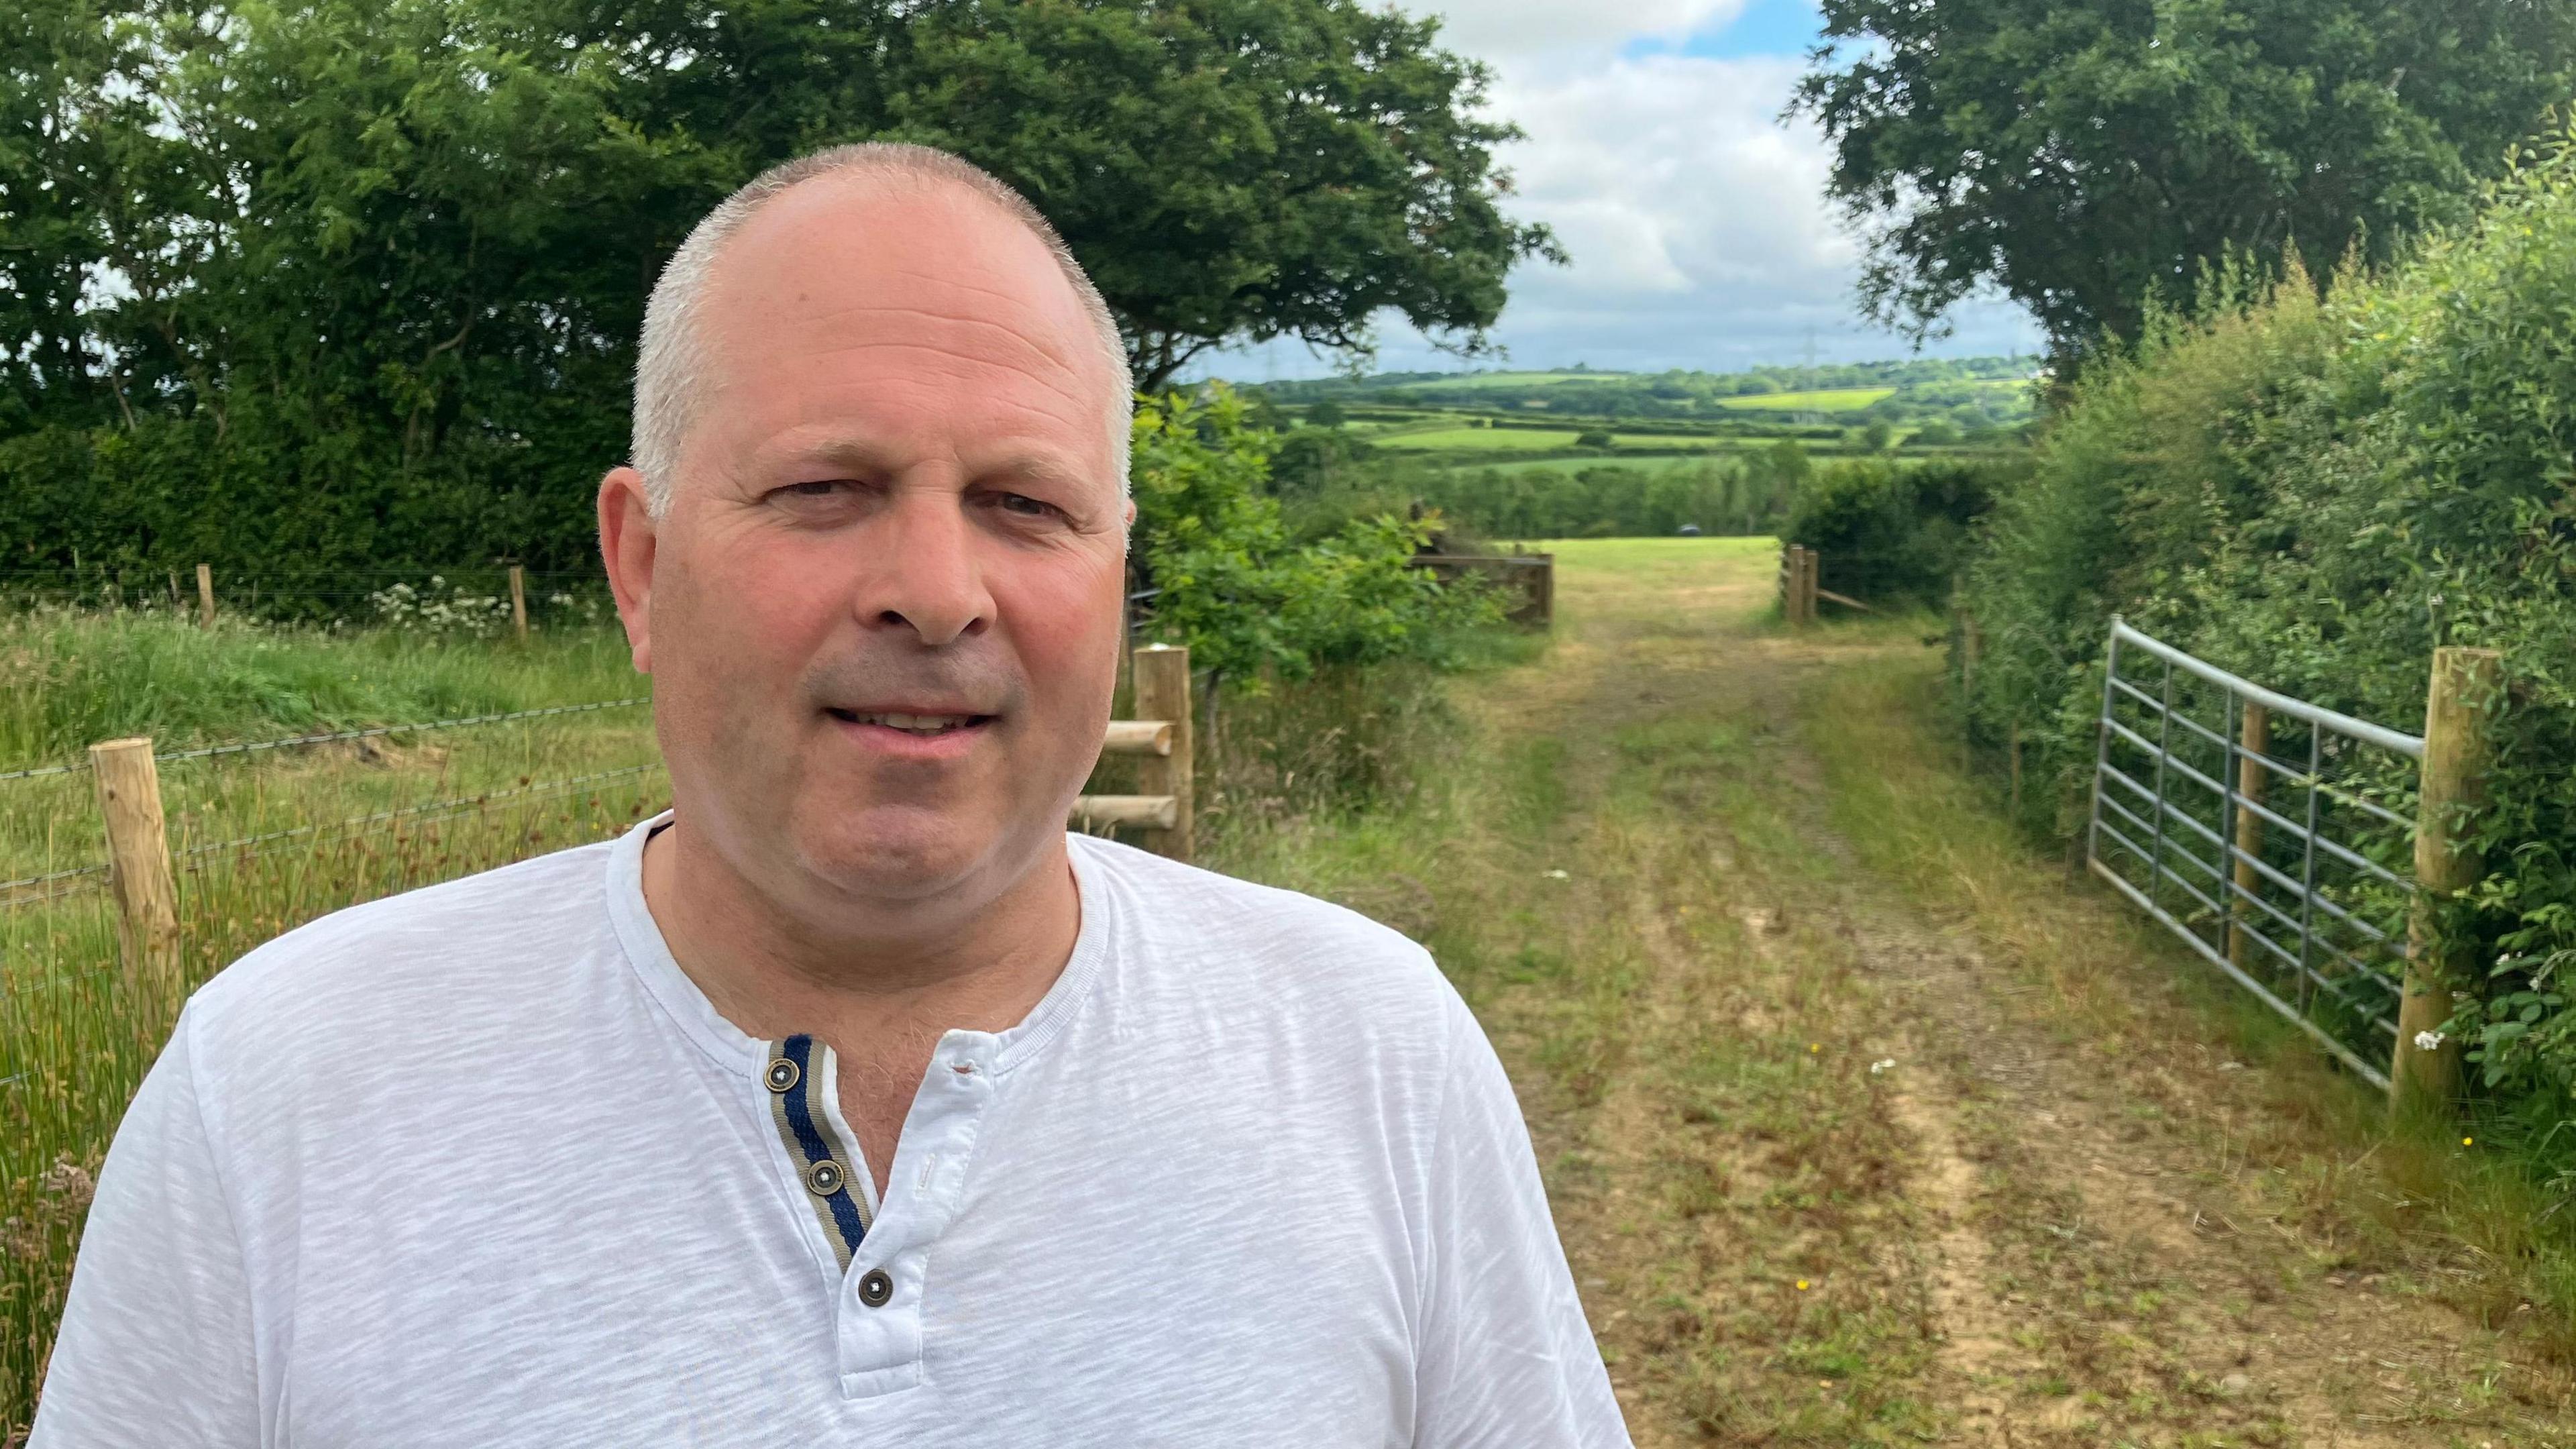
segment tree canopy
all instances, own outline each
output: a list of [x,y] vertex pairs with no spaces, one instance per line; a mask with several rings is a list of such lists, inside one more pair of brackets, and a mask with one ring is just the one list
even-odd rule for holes
[[813,148],[856,139],[913,138],[952,148],[1026,190],[1100,282],[1149,385],[1216,343],[1284,336],[1365,354],[1370,316],[1391,307],[1466,353],[1482,349],[1515,261],[1553,253],[1547,233],[1503,214],[1509,183],[1491,156],[1511,128],[1482,118],[1484,71],[1438,47],[1436,28],[1342,0],[747,0],[20,0],[0,16],[0,489],[0,540],[13,567],[123,556],[465,559],[578,555],[586,546],[588,488],[622,452],[634,337],[652,277],[698,215],[761,168]]
[[2062,354],[2081,354],[2102,336],[2136,339],[2153,297],[2187,301],[2203,275],[2235,251],[2274,268],[2294,252],[2312,276],[2328,276],[2350,253],[2381,262],[2415,231],[2465,216],[2479,180],[2500,173],[2506,152],[2576,92],[2576,8],[2551,0],[1949,0],[1823,0],[1825,37],[1791,107],[1817,119],[1835,148],[1829,190],[1871,239],[1863,300],[1882,319],[1926,334],[1955,302],[1991,285],[2032,309]]

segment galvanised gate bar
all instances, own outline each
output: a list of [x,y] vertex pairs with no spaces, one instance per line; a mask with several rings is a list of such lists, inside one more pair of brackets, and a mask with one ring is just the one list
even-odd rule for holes
[[2109,646],[2088,831],[2090,868],[2370,1082],[2386,1087],[2405,970],[2406,922],[2414,887],[2409,861],[2422,739],[2275,693],[2173,648],[2115,618]]

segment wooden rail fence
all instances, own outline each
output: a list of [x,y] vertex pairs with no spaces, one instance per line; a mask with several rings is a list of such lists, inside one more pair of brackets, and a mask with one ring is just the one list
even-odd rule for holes
[[1505,614],[1510,622],[1545,627],[1553,625],[1553,553],[1529,553],[1506,555],[1419,554],[1407,560],[1411,566],[1428,570],[1444,583],[1468,576],[1482,577],[1517,597]]
[[1803,626],[1816,622],[1818,601],[1827,601],[1862,612],[1874,612],[1866,602],[1820,587],[1822,553],[1801,545],[1789,544],[1783,548],[1779,573],[1779,596],[1785,620],[1793,625]]

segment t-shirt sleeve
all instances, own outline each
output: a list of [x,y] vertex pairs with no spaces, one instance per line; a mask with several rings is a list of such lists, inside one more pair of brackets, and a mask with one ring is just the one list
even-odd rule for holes
[[190,1047],[190,1020],[186,1016],[133,1099],[113,1139],[86,1222],[28,1449],[215,1449],[251,1449],[262,1441],[248,1276],[201,1108]]
[[1414,1445],[1419,1449],[1621,1449],[1630,1441],[1550,1215],[1530,1139],[1509,1081],[1483,1032],[1462,1003],[1452,999],[1450,1063],[1428,1183],[1427,1278],[1418,1351]]

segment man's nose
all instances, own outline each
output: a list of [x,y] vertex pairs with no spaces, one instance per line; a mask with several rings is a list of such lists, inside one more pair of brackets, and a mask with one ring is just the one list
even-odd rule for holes
[[887,525],[871,543],[875,558],[858,604],[864,622],[873,626],[910,628],[925,646],[941,647],[989,627],[994,610],[977,554],[974,527],[961,498],[943,489],[905,489],[883,517]]

